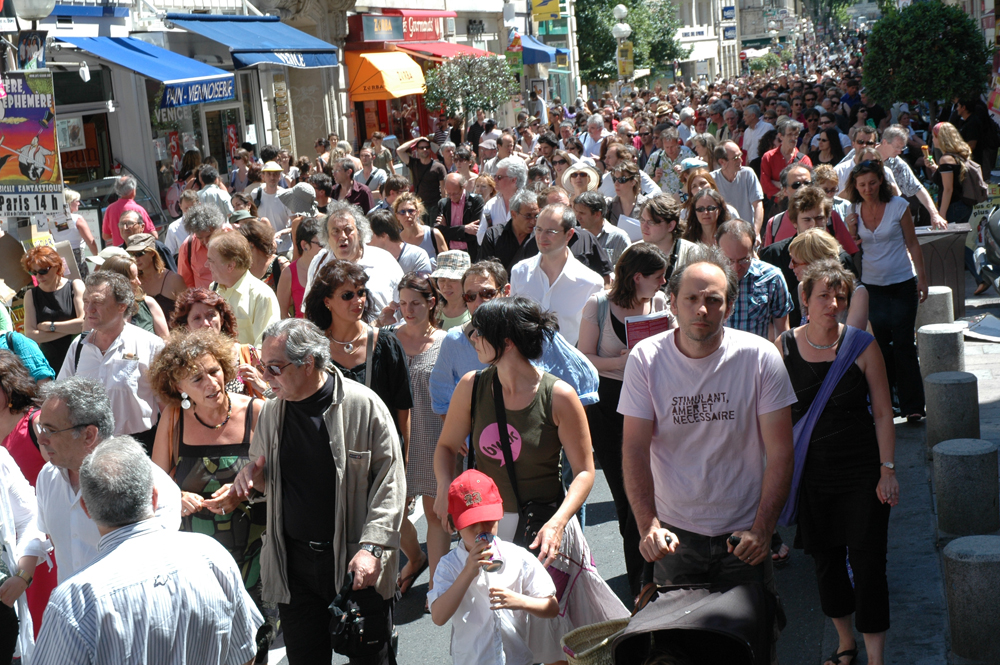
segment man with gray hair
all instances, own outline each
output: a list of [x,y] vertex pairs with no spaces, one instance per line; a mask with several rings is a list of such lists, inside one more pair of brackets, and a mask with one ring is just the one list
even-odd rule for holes
[[677,128],[678,134],[683,144],[687,144],[687,142],[695,132],[693,128],[696,113],[695,109],[689,106],[685,106],[680,112],[679,117],[680,122]]
[[137,186],[137,181],[132,175],[123,175],[115,182],[114,191],[118,199],[109,205],[104,212],[102,226],[102,237],[106,243],[113,244],[117,246],[124,242],[118,226],[122,213],[126,210],[134,210],[139,213],[143,221],[143,231],[157,237],[157,231],[145,208],[135,202]]
[[133,438],[121,435],[99,443],[80,465],[79,476],[82,509],[91,517],[100,535],[98,557],[51,593],[32,661],[40,663],[106,663],[155,665],[185,662],[207,665],[253,664],[257,651],[255,635],[264,620],[245,589],[240,572],[230,552],[208,535],[163,529],[153,515],[160,500],[153,464]]
[[[910,198],[916,197],[930,215],[932,227],[936,229],[947,229],[947,221],[939,213],[933,200],[927,191],[916,177],[906,161],[899,157],[906,148],[909,135],[909,130],[898,123],[885,128],[880,142],[876,147],[883,160],[885,165],[892,173],[901,196]],[[853,150],[845,159],[853,157]]]
[[537,218],[540,210],[537,194],[531,190],[520,188],[510,199],[510,223],[499,225],[495,222],[486,233],[479,250],[478,260],[496,258],[508,272],[519,259],[518,254],[532,237]]
[[[96,558],[100,536],[98,528],[85,512],[81,503],[79,471],[84,459],[103,441],[114,435],[115,421],[108,395],[99,381],[78,376],[47,384],[43,390],[41,407],[36,428],[39,448],[49,460],[37,475],[36,488],[39,509],[38,518],[40,529],[48,534],[55,548],[58,578],[60,583],[68,579]],[[177,531],[181,520],[181,492],[172,479],[158,467],[153,465],[153,481],[158,497],[154,519],[162,529]]]
[[747,105],[743,110],[743,117],[746,124],[746,128],[743,134],[743,141],[742,148],[744,156],[744,165],[749,164],[757,158],[759,154],[759,141],[766,133],[775,127],[769,123],[761,120],[761,112],[759,106],[755,104]]
[[147,453],[152,451],[159,414],[159,406],[148,379],[148,371],[154,357],[164,347],[164,341],[159,337],[127,322],[135,307],[135,295],[131,283],[122,275],[108,271],[97,271],[85,279],[84,306],[84,328],[89,330],[76,338],[70,345],[58,376],[59,381],[74,376],[97,379],[105,386],[113,408],[116,434],[131,434],[146,447]]
[[594,113],[587,119],[587,132],[583,138],[583,158],[597,158],[600,154],[601,141],[607,136],[612,133],[605,128],[604,116],[599,113]]
[[494,226],[503,227],[511,217],[510,210],[511,201],[516,192],[526,187],[528,176],[528,171],[526,163],[518,157],[509,157],[497,163],[494,179],[496,187],[496,196],[485,204],[483,221],[481,220],[477,234],[477,240],[481,247],[484,241],[487,231]]
[[221,230],[231,230],[230,224],[215,205],[199,203],[190,207],[186,212],[183,219],[183,225],[189,235],[181,244],[178,254],[178,273],[189,288],[209,288],[213,280],[211,272],[207,266],[208,243],[213,234]]
[[368,618],[371,633],[385,636],[380,653],[364,661],[373,665],[393,662],[388,641],[392,631],[391,607],[396,588],[400,531],[404,514],[406,489],[403,457],[393,420],[383,401],[370,388],[346,379],[330,363],[329,341],[315,324],[303,319],[284,319],[266,329],[260,358],[275,399],[268,399],[259,416],[250,451],[252,463],[241,469],[230,490],[241,497],[267,495],[267,534],[261,556],[262,599],[279,603],[289,663],[329,663],[332,657],[328,608],[351,573],[355,590],[373,586],[384,601],[384,619]]
[[204,166],[199,172],[198,177],[201,182],[201,188],[198,192],[198,198],[201,203],[213,205],[218,208],[220,212],[227,219],[234,211],[231,201],[231,196],[227,190],[219,185],[219,171],[213,166]]

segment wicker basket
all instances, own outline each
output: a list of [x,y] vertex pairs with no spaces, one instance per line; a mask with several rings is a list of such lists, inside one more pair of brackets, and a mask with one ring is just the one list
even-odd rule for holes
[[629,618],[608,621],[578,628],[564,635],[561,642],[570,665],[613,665],[611,643],[614,637],[628,626]]

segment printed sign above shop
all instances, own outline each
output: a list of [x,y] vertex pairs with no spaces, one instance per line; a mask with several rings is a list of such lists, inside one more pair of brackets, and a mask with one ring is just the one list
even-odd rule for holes
[[424,17],[406,16],[402,17],[403,23],[403,32],[405,41],[435,41],[441,38],[440,18],[430,17]]
[[397,41],[403,39],[403,18],[399,16],[361,15],[364,41]]
[[62,177],[55,131],[55,112],[52,77],[51,72],[11,72],[3,76],[3,85],[7,93],[0,103],[0,216],[26,216],[36,213],[48,213],[60,211],[64,206]]
[[235,98],[234,79],[231,75],[226,77],[212,80],[199,80],[184,82],[165,82],[159,108],[169,108],[194,104],[216,102]]
[[722,6],[722,20],[735,20],[735,6]]

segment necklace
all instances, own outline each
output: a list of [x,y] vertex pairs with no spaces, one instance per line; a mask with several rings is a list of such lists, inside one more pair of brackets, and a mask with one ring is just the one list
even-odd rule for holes
[[835,341],[828,345],[818,345],[812,342],[809,338],[808,333],[809,328],[807,325],[805,332],[805,338],[808,344],[813,348],[817,350],[827,350],[837,345],[839,341],[839,335]]
[[365,333],[366,326],[363,324],[361,333],[354,339],[348,342],[342,342],[332,337],[332,334],[328,332],[326,336],[332,341],[343,346],[346,353],[350,354],[354,351],[355,347],[354,345]]
[[217,430],[225,426],[230,420],[232,413],[232,406],[230,396],[226,394],[228,404],[227,415],[223,422],[217,425],[210,425],[201,420],[196,411],[193,412],[196,419],[203,426],[210,429]]

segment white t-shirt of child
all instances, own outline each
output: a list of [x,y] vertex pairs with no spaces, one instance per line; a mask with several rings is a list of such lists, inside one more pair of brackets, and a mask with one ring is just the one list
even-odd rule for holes
[[[498,571],[491,573],[481,570],[469,588],[452,618],[451,654],[455,665],[475,664],[488,665],[499,663],[496,643],[497,617],[506,665],[531,665],[537,661],[527,643],[529,614],[522,610],[490,610],[489,591],[490,586],[506,588],[526,596],[541,598],[556,595],[556,589],[551,577],[539,561],[525,549],[495,537],[493,546],[498,547],[504,562]],[[434,577],[434,588],[428,591],[427,598],[429,607],[453,585],[464,567],[469,555],[462,542],[439,561]]]
[[721,347],[703,359],[688,358],[676,348],[675,329],[638,342],[627,360],[618,413],[654,421],[650,458],[657,515],[661,522],[705,536],[717,536],[751,528],[760,500],[765,462],[765,449],[757,417],[794,404],[797,399],[781,357],[773,343],[751,333],[725,328]]

